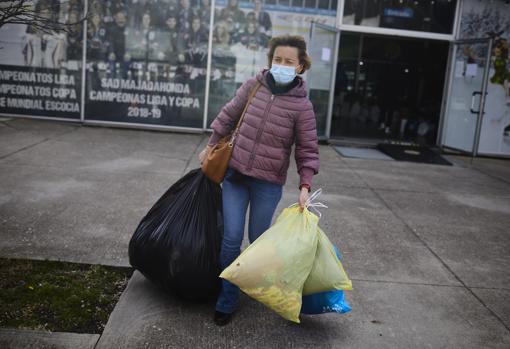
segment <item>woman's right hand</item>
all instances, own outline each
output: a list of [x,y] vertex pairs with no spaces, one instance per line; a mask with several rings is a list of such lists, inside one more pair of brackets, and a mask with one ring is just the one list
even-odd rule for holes
[[208,153],[212,147],[211,145],[207,145],[199,154],[199,160],[201,164],[202,164],[206,157]]

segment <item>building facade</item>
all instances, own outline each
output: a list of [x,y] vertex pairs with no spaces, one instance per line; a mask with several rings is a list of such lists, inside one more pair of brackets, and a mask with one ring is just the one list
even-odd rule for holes
[[242,82],[267,66],[267,44],[271,37],[287,33],[303,35],[307,41],[313,69],[305,74],[316,113],[319,136],[324,139],[345,140],[355,139],[373,143],[395,140],[451,148],[470,153],[501,156],[510,156],[510,104],[508,46],[510,35],[510,6],[506,0],[249,0],[115,0],[103,2],[72,1],[34,0],[34,8],[41,16],[53,16],[65,22],[73,22],[87,11],[91,12],[89,19],[70,33],[49,35],[34,27],[22,25],[6,25],[0,29],[0,115],[35,117],[87,123],[200,132],[206,130],[223,105],[231,99]]

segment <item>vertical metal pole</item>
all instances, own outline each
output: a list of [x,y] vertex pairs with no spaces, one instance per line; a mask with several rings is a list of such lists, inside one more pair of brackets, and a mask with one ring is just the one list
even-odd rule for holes
[[[312,20],[310,23],[309,43],[309,47],[311,46],[313,38],[313,34],[315,29],[315,22]],[[310,84],[307,80],[307,92],[308,97],[310,97]],[[307,79],[308,81],[308,76],[307,74]]]
[[453,39],[453,47],[451,61],[451,71],[449,75],[448,86],[448,90],[446,96],[445,111],[443,117],[442,126],[440,130],[441,135],[441,141],[440,146],[441,150],[446,141],[446,139],[448,124],[449,113],[450,103],[450,98],[452,93],[453,85],[454,73],[456,62],[456,57],[458,45],[454,42],[460,38],[460,30],[462,17],[462,13],[464,0],[457,0],[452,33]]
[[[448,91],[446,95],[447,100],[445,106],[445,113],[443,116],[443,125],[444,125],[441,129],[441,142],[440,147],[442,148],[446,141],[446,137],[448,124],[449,111],[451,94],[454,76],[454,72],[456,63],[456,57],[458,45],[454,44],[452,52],[451,69],[449,81]],[[462,17],[462,13],[464,0],[457,0],[453,27],[452,34],[454,42],[460,38],[460,30]]]
[[210,87],[210,82],[212,59],[212,51],[213,35],[214,31],[213,27],[214,23],[215,1],[216,0],[212,0],[211,7],[210,19],[209,36],[208,47],[207,62],[205,90],[204,105],[203,126],[202,128],[204,132],[207,128],[208,114],[208,110]]
[[488,47],[486,56],[486,60],[484,69],[484,73],[482,83],[482,87],[480,101],[479,113],[477,119],[477,123],[476,127],[474,143],[473,148],[473,157],[477,156],[480,138],[482,124],[483,122],[485,103],[487,91],[489,72],[491,63],[492,49],[494,39],[491,37],[488,43]]
[[456,51],[456,46],[455,42],[450,42],[450,44],[447,62],[447,68],[445,74],[445,81],[443,85],[443,96],[439,121],[438,132],[436,139],[436,143],[442,151],[443,145],[444,144],[445,128],[447,124],[446,122],[446,118],[448,114],[450,91],[451,87],[453,84],[453,74],[456,60],[454,59]]
[[337,28],[340,28],[343,20],[344,6],[344,0],[338,0],[337,3],[337,13],[336,24]]
[[361,60],[362,52],[364,37],[365,34],[361,33],[360,36],[358,52],[358,61],[356,69],[355,81],[355,85],[354,90],[357,94],[358,91],[359,85],[359,80],[361,67],[360,63],[362,62]]
[[[88,19],[83,22],[83,31],[82,54],[82,63],[81,86],[81,92],[80,115],[80,120],[83,124],[84,120],[85,103],[86,83],[86,66],[87,60],[86,62],[87,44],[87,31]],[[88,0],[84,0],[84,16],[87,18],[88,14]]]
[[462,17],[462,12],[464,0],[457,0],[455,14],[452,33],[454,39],[459,39],[460,33],[460,28]]
[[340,31],[336,30],[334,34],[335,39],[334,50],[332,60],[333,65],[332,69],[332,73],[330,87],[328,105],[327,113],[326,118],[326,126],[325,135],[327,140],[329,140],[331,132],[333,105],[335,94],[335,87],[337,68],[338,59],[338,55],[340,36]]

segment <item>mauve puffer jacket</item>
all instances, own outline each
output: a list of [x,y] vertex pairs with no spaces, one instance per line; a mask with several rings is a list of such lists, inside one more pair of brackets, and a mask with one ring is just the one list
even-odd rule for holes
[[217,143],[219,139],[228,134],[234,129],[241,115],[250,93],[258,80],[261,85],[248,108],[236,139],[229,166],[242,174],[281,185],[285,184],[290,161],[291,147],[295,142],[295,158],[300,179],[300,185],[305,184],[311,185],[312,176],[318,173],[319,165],[318,142],[316,128],[316,121],[312,104],[307,97],[306,83],[299,77],[300,81],[298,85],[286,93],[273,95],[266,82],[266,76],[269,72],[266,68],[254,78],[249,79],[238,90],[234,98],[224,106],[211,125],[214,132],[209,141],[210,145]]

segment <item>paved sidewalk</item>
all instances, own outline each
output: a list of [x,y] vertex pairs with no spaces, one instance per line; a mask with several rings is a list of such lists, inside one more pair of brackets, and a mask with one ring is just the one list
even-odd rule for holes
[[[314,188],[323,187],[321,200],[330,207],[324,210],[320,225],[343,254],[345,268],[353,282],[354,290],[346,295],[354,311],[345,315],[304,316],[300,325],[287,322],[248,297],[242,297],[241,308],[229,326],[218,328],[211,322],[213,304],[189,304],[165,295],[136,272],[111,316],[101,337],[68,337],[84,348],[461,348],[510,348],[510,160],[476,159],[473,163],[462,157],[450,157],[456,166],[442,166],[391,161],[343,158],[325,144],[321,149],[321,171],[314,181]],[[167,188],[189,170],[198,167],[197,155],[206,143],[207,136],[133,130],[85,127],[76,124],[20,119],[0,119],[0,256],[61,260],[123,266],[128,266],[127,244],[140,219]],[[41,347],[71,348],[74,344],[62,342],[66,335],[52,337],[2,329],[0,336],[2,347],[29,348],[40,338]],[[278,211],[297,200],[297,176],[293,164]]]

